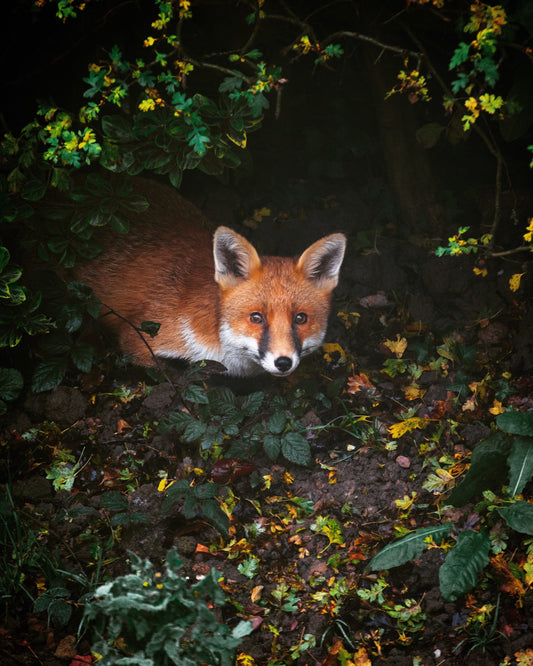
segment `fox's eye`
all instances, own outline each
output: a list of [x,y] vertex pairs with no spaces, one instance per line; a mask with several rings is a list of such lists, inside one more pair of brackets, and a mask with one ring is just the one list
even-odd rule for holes
[[294,320],[295,324],[300,325],[307,323],[308,319],[307,313],[301,312],[297,314],[296,314],[294,318]]
[[250,322],[254,324],[261,324],[264,322],[264,318],[262,314],[258,312],[252,312],[249,317]]

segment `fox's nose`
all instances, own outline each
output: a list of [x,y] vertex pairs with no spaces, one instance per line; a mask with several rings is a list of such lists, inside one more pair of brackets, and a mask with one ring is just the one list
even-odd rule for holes
[[288,372],[291,368],[293,363],[290,357],[284,356],[279,356],[274,362],[277,369],[281,372]]

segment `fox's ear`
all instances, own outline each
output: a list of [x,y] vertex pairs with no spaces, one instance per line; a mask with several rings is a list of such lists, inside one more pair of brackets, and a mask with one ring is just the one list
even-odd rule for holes
[[305,276],[311,281],[315,282],[318,289],[334,290],[338,282],[339,272],[344,256],[346,244],[346,237],[340,233],[336,233],[325,237],[312,244],[300,257],[297,263],[297,267],[304,272]]
[[215,268],[215,281],[223,288],[232,287],[240,281],[248,279],[253,271],[261,266],[261,262],[257,252],[253,246],[242,236],[229,228],[221,226],[215,232],[213,245]]

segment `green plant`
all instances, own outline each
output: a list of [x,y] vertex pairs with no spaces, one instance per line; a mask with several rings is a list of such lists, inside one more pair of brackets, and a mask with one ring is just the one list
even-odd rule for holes
[[217,529],[224,535],[228,535],[229,523],[228,516],[223,512],[216,498],[219,492],[219,486],[211,482],[198,485],[191,484],[187,479],[180,479],[169,486],[166,491],[166,496],[163,502],[162,509],[163,513],[167,512],[179,501],[184,500],[183,507],[183,513],[187,519],[201,518],[206,519],[214,524]]
[[[532,413],[509,410],[499,415],[495,421],[501,429],[476,446],[472,455],[470,467],[462,482],[451,493],[447,501],[455,506],[462,506],[480,496],[490,497],[490,501],[484,502],[478,507],[486,521],[490,522],[492,513],[496,512],[512,530],[529,535],[533,535],[533,504],[516,498],[533,476],[533,417]],[[440,590],[445,599],[454,600],[477,585],[479,575],[488,564],[491,542],[485,529],[479,532],[469,529],[457,533],[455,545],[448,554],[439,572]],[[451,521],[441,525],[421,528],[388,545],[373,558],[368,566],[374,571],[396,567],[419,557],[431,543],[440,543],[443,538],[449,536],[456,527]],[[507,500],[498,502],[490,490],[501,486],[507,478],[509,483],[506,487]]]
[[289,461],[303,465],[309,464],[311,457],[309,444],[304,434],[306,430],[297,415],[301,414],[304,401],[303,395],[297,394],[291,402],[281,396],[274,396],[267,409],[264,392],[257,392],[244,396],[237,396],[227,387],[206,390],[202,385],[192,384],[183,393],[183,398],[193,405],[188,411],[171,412],[159,427],[162,432],[173,430],[180,434],[183,441],[188,443],[199,442],[201,451],[207,453],[214,450],[227,442],[231,442],[226,454],[231,457],[253,458],[261,449],[274,461],[281,454]]
[[150,562],[130,553],[132,572],[97,588],[93,599],[86,604],[81,629],[90,629],[95,638],[92,649],[109,666],[135,662],[147,666],[194,666],[200,663],[207,663],[213,666],[229,666],[234,663],[234,654],[243,637],[252,631],[252,623],[241,621],[231,630],[226,624],[219,622],[210,605],[222,606],[225,602],[224,594],[218,583],[216,570],[212,569],[202,580],[192,584],[177,572],[183,564],[175,551],[170,551],[166,557],[164,573],[156,572]]
[[[489,605],[490,610],[489,614],[483,614],[483,617],[468,618],[467,625],[461,630],[468,635],[464,639],[460,641],[454,649],[455,653],[462,654],[465,647],[470,646],[464,655],[467,656],[472,652],[480,649],[484,653],[489,645],[496,640],[500,640],[506,635],[496,629],[499,617],[499,608],[501,595],[498,593],[496,605]],[[493,616],[489,626],[487,623],[493,611]]]

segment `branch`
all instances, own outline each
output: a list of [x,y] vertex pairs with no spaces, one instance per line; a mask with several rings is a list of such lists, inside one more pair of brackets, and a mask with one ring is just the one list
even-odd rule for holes
[[497,252],[491,252],[489,256],[491,257],[499,257],[506,256],[520,252],[527,251],[532,251],[531,246],[527,245],[519,246],[513,249]]

